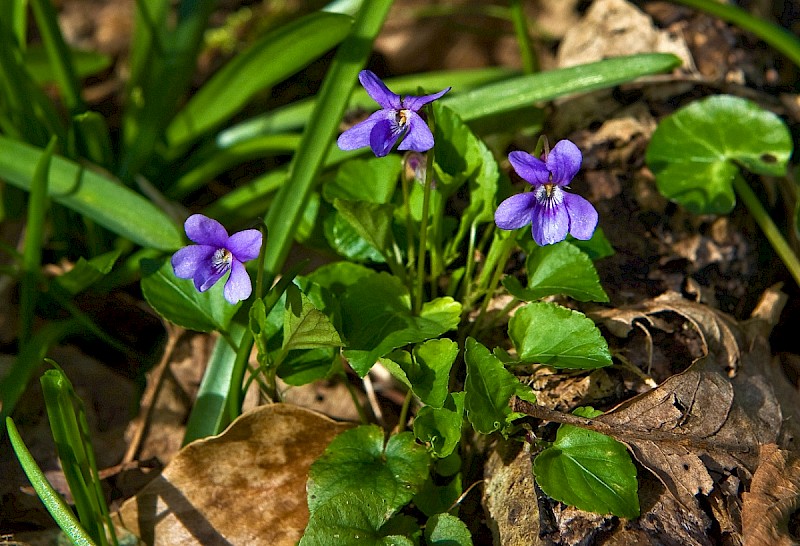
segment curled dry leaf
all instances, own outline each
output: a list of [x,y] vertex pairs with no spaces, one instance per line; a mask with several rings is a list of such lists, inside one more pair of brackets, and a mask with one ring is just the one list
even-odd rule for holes
[[335,436],[353,425],[336,422],[316,412],[285,404],[274,404],[258,408],[240,417],[218,436],[194,442],[183,448],[159,477],[146,486],[137,496],[126,501],[114,518],[119,527],[136,535],[149,545],[199,544],[295,545],[301,537],[309,516],[306,500],[306,482],[310,465],[324,450]]
[[789,533],[789,521],[792,514],[800,508],[800,458],[796,452],[790,452],[779,449],[777,445],[771,444],[761,448],[758,468],[753,477],[750,492],[743,495],[743,510],[742,515],[744,544],[751,546],[787,546],[797,544]]

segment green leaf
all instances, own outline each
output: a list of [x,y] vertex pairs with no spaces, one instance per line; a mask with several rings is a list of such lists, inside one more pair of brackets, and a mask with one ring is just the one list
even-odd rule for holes
[[508,329],[509,335],[517,350],[520,361],[540,363],[559,368],[591,369],[611,365],[611,358],[607,343],[594,323],[582,313],[552,303],[536,302],[520,308],[510,320]]
[[445,97],[439,102],[454,110],[462,119],[468,123],[504,113],[529,107],[532,103],[549,100],[562,96],[615,86],[642,76],[669,71],[680,65],[680,59],[672,54],[656,53],[647,53],[613,58],[587,64],[547,71],[515,78],[487,85],[463,94]]
[[[50,65],[45,48],[39,44],[30,44],[23,53],[24,63],[33,80],[40,84],[56,81],[56,76]],[[100,52],[76,50],[72,49],[70,53],[77,77],[82,79],[106,70],[112,63],[111,57]]]
[[444,458],[453,454],[461,439],[464,410],[465,392],[449,393],[441,409],[428,406],[421,407],[414,420],[413,427],[414,434],[420,442],[427,444],[434,455],[440,458]]
[[385,364],[395,364],[390,369],[393,375],[408,385],[425,404],[441,409],[448,394],[448,386],[451,367],[459,351],[457,343],[447,339],[433,339],[414,347],[412,355],[405,351],[394,351],[381,361],[389,360]]
[[389,203],[395,191],[402,168],[402,156],[394,154],[382,158],[354,159],[345,162],[338,170],[334,179],[324,185],[322,190],[323,196],[327,201],[333,203],[336,198],[348,201],[364,201],[382,204]]
[[575,246],[565,240],[559,243],[535,248],[525,261],[528,275],[528,287],[523,289],[515,277],[510,276],[503,279],[503,284],[513,296],[524,301],[535,301],[551,295],[566,295],[579,301],[608,302],[608,297],[602,287],[596,270],[590,258]]
[[346,259],[359,262],[365,262],[384,263],[385,261],[380,251],[363,238],[353,226],[338,211],[334,211],[323,219],[323,231],[326,240],[333,250]]
[[330,546],[334,545],[349,546],[414,546],[414,542],[409,538],[393,534],[385,536],[381,529],[387,518],[384,514],[391,512],[387,500],[375,492],[367,490],[351,491],[338,495],[335,502],[327,502],[311,513],[307,527],[298,545],[303,546]]
[[435,122],[433,129],[436,146],[434,160],[434,170],[437,189],[446,196],[452,195],[480,167],[486,148],[472,133],[459,116],[451,109],[437,101],[432,104]]
[[240,109],[258,92],[280,82],[329,50],[345,38],[352,24],[352,18],[343,15],[321,12],[317,12],[282,26],[262,37],[245,50],[237,55],[203,85],[171,123],[167,130],[167,138],[170,146],[181,146],[223,122]]
[[338,351],[330,348],[319,348],[315,349],[293,350],[288,352],[278,366],[277,374],[286,384],[294,386],[302,386],[330,376],[336,369],[341,370],[341,365],[337,361]]
[[430,458],[424,447],[416,443],[412,433],[408,432],[392,435],[386,443],[383,430],[375,425],[365,425],[341,433],[331,443],[320,458],[311,465],[307,487],[309,511],[313,514],[321,507],[327,504],[340,504],[339,496],[348,493],[374,493],[385,500],[385,504],[378,506],[365,505],[363,509],[372,516],[385,521],[412,498],[428,477]]
[[78,259],[73,268],[55,279],[54,282],[71,295],[77,294],[85,290],[108,274],[116,262],[120,255],[121,251],[117,249],[92,258],[88,261],[82,257]]
[[456,502],[463,491],[461,474],[459,473],[444,485],[437,485],[432,476],[427,480],[419,492],[414,496],[413,501],[414,505],[423,513],[427,516],[433,516],[437,514],[449,511]]
[[234,315],[242,303],[232,305],[225,300],[223,290],[227,277],[222,277],[209,291],[198,293],[191,279],[180,279],[176,277],[168,259],[158,260],[142,259],[141,264],[142,273],[141,288],[145,299],[160,315],[171,322],[188,329],[205,332],[217,330],[226,331]]
[[326,264],[318,268],[307,276],[308,280],[328,290],[337,296],[343,294],[347,288],[374,274],[374,271],[364,266],[346,261],[340,261]]
[[485,346],[470,337],[466,340],[465,353],[465,360],[467,371],[465,382],[465,407],[468,419],[476,431],[482,434],[489,434],[498,431],[507,436],[512,421],[521,415],[511,411],[509,404],[512,396],[524,390],[528,391],[526,398],[530,400],[532,396],[529,389],[525,388],[521,384]]
[[739,171],[741,167],[760,175],[781,176],[786,173],[787,163],[792,151],[792,140],[788,129],[779,117],[748,100],[728,95],[718,95],[694,102],[662,120],[653,135],[647,150],[646,162],[654,174],[659,192],[697,214],[724,214],[730,212],[736,203],[733,185],[734,178],[742,176]]
[[[611,513],[620,517],[636,518],[639,514],[637,471],[625,446],[612,438],[602,434],[570,425],[560,425],[554,444],[540,453],[534,461],[534,473],[541,488],[550,497],[583,510],[604,514]],[[595,417],[603,413],[589,408],[580,408],[573,413],[583,417]]]
[[570,236],[567,240],[572,244],[577,247],[589,256],[593,261],[607,257],[613,256],[615,253],[614,248],[605,236],[602,228],[597,227],[591,239],[586,241],[575,239]]
[[306,295],[301,292],[295,285],[291,285],[287,288],[286,309],[284,316],[283,335],[283,350],[304,349],[314,349],[334,347],[339,347],[343,345],[341,338],[330,320],[323,312],[316,308]]
[[[51,164],[48,191],[53,200],[91,219],[115,233],[139,245],[172,252],[183,245],[183,236],[177,225],[163,212],[143,197],[115,181],[89,169],[54,155]],[[17,187],[29,192],[34,170],[43,153],[41,149],[0,136],[0,177]]]
[[343,351],[355,371],[363,377],[378,359],[396,348],[438,337],[444,333],[457,327],[460,320],[461,305],[450,297],[438,298],[424,304],[419,316],[412,315],[410,297],[406,288],[399,279],[386,273],[376,273],[347,288],[341,302],[344,333],[348,348]]
[[336,198],[334,202],[334,206],[343,219],[348,222],[358,235],[381,254],[384,259],[391,259],[392,244],[394,240],[392,230],[394,205],[373,203],[364,201],[346,201]]
[[425,536],[428,546],[473,546],[472,537],[466,525],[463,521],[452,515],[445,513],[432,516],[427,522],[425,529]]

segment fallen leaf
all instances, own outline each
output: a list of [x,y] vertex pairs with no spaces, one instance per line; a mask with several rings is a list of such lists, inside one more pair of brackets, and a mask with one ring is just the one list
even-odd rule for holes
[[306,484],[309,468],[337,434],[351,427],[349,423],[339,423],[312,411],[285,404],[273,404],[258,408],[241,416],[220,435],[191,443],[181,450],[160,476],[147,485],[137,496],[126,501],[114,518],[119,528],[132,532],[149,545],[197,544],[295,545],[301,537],[309,516],[306,500]]
[[744,543],[749,546],[763,545],[768,546],[788,546],[797,544],[796,540],[790,535],[789,524],[790,517],[800,508],[800,456],[795,452],[790,452],[779,449],[777,445],[771,444],[761,447],[758,468],[753,476],[750,491],[743,494],[742,531]]

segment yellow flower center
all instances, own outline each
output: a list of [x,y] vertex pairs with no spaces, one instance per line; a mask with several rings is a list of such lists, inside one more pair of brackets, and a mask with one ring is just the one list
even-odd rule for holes
[[212,265],[214,269],[218,272],[222,271],[226,271],[231,265],[233,256],[231,252],[224,248],[218,248],[214,253],[212,257]]

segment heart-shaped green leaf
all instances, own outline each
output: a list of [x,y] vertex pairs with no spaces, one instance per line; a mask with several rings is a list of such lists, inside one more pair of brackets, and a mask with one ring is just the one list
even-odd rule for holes
[[472,338],[468,338],[465,347],[465,359],[467,371],[465,382],[465,411],[476,432],[487,434],[497,431],[507,434],[511,422],[519,416],[510,409],[509,402],[512,396],[517,394],[530,401],[536,401],[530,389],[522,385],[486,347]]
[[659,192],[697,214],[725,214],[733,209],[735,202],[733,179],[738,176],[740,167],[761,175],[781,176],[786,173],[787,162],[792,152],[792,140],[788,129],[779,117],[748,100],[728,95],[716,95],[690,104],[662,120],[653,135],[647,151],[647,164],[654,173]]
[[383,430],[375,425],[365,425],[343,432],[334,439],[319,459],[311,466],[307,488],[309,509],[312,513],[326,504],[339,504],[338,497],[343,494],[369,491],[377,494],[387,502],[381,506],[363,506],[364,510],[372,510],[378,518],[388,519],[396,511],[410,501],[428,477],[430,458],[424,447],[416,443],[410,431],[391,436],[385,443]]
[[242,303],[232,305],[224,299],[223,288],[227,277],[223,278],[207,291],[202,293],[198,292],[191,280],[176,278],[169,260],[165,259],[160,261],[144,259],[141,262],[142,275],[141,288],[146,301],[163,317],[171,322],[188,329],[205,332],[215,330],[226,331],[232,318]]
[[590,369],[611,365],[611,358],[607,343],[594,323],[582,313],[552,303],[536,302],[520,308],[510,320],[508,331],[521,361],[546,364],[558,368]]
[[416,346],[411,355],[406,351],[394,351],[381,361],[397,379],[409,386],[420,399],[427,405],[440,408],[448,395],[448,386],[450,370],[458,352],[458,344],[448,339],[435,339]]
[[453,453],[461,438],[464,408],[464,392],[456,392],[449,395],[441,408],[434,408],[430,406],[425,406],[420,409],[414,420],[413,427],[414,433],[418,440],[429,445],[432,453],[438,457],[443,458],[447,457]]
[[608,297],[602,287],[596,270],[589,256],[567,241],[563,241],[558,244],[536,247],[526,260],[526,267],[528,274],[528,287],[523,289],[515,277],[506,277],[502,282],[511,294],[524,301],[533,301],[552,295],[566,295],[579,301],[608,302]]
[[[625,446],[609,436],[570,425],[560,425],[554,444],[540,453],[534,461],[534,473],[538,483],[546,494],[557,500],[581,509],[602,514],[609,513],[622,517],[636,518],[639,514],[637,471]],[[573,413],[583,417],[595,417],[603,413],[589,408],[579,408]]]

